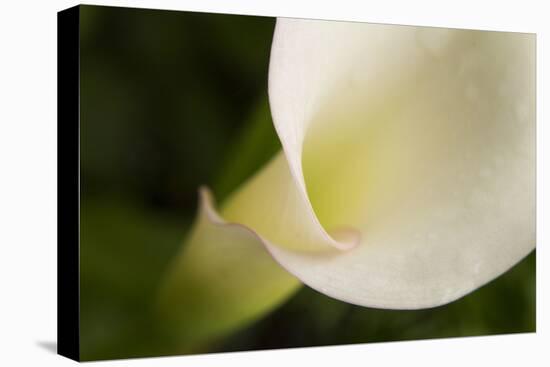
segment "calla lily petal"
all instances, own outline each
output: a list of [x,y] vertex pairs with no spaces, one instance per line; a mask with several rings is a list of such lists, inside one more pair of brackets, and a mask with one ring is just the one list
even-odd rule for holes
[[255,231],[258,235],[272,243],[285,248],[304,251],[326,251],[334,248],[341,249],[347,249],[353,247],[359,243],[359,237],[357,231],[351,231],[347,233],[336,232],[331,236],[327,233],[318,221],[307,196],[299,187],[295,178],[291,173],[286,157],[282,154],[278,154],[259,172],[231,196],[222,209],[222,217],[229,222],[240,223]]
[[277,264],[263,247],[256,233],[242,225],[227,222],[215,212],[212,201],[212,194],[205,188],[201,188],[199,197],[200,201],[198,217],[186,241],[186,245],[181,252],[174,260],[160,290],[157,308],[166,329],[189,348],[200,348],[203,344],[211,342],[228,332],[249,323],[284,301],[298,289],[301,283]]
[[186,246],[176,261],[162,291],[161,302],[165,310],[194,310],[181,312],[177,321],[193,331],[193,323],[206,327],[202,339],[225,332],[259,315],[290,295],[300,284],[293,275],[307,285],[331,297],[362,306],[399,309],[426,308],[448,303],[478,288],[514,265],[535,248],[535,42],[534,35],[321,21],[278,19],[271,53],[269,87],[271,114],[284,150],[224,202],[218,215],[207,191],[202,191],[200,215]]
[[270,252],[287,269],[308,285],[332,297],[363,306],[403,309],[430,307],[449,302],[477,288],[507,270],[530,252],[535,247],[535,42],[534,35],[365,24],[278,19],[271,57],[269,90],[273,118],[297,185],[305,189],[320,223],[326,228],[348,227],[361,233],[361,244],[348,252],[314,255],[295,252],[271,245]]

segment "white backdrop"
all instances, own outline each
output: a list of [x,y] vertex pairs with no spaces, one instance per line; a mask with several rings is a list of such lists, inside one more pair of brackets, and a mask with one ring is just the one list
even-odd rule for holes
[[[21,1],[3,1],[0,6],[0,303],[0,366],[63,366],[75,363],[54,353],[56,337],[56,38],[56,11],[78,4],[72,0]],[[346,364],[376,365],[471,366],[491,365],[538,366],[549,362],[550,331],[548,311],[549,256],[548,213],[548,163],[548,110],[549,92],[544,93],[550,84],[547,69],[550,64],[550,34],[543,1],[515,1],[509,5],[502,1],[405,1],[385,0],[375,5],[341,0],[323,4],[311,1],[207,0],[136,0],[116,1],[95,1],[94,4],[169,9],[210,11],[231,13],[362,21],[386,23],[532,32],[537,32],[538,63],[537,108],[538,124],[537,129],[538,153],[537,334],[453,339],[255,352],[103,362],[97,362],[103,366],[232,366],[311,365],[330,366]]]

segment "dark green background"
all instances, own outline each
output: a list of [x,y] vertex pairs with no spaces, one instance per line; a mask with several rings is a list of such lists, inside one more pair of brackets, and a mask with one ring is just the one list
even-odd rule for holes
[[[271,18],[83,6],[81,12],[81,353],[84,360],[133,357],[179,353],[187,351],[158,332],[151,307],[158,282],[169,260],[178,250],[196,212],[198,185],[207,184],[220,201],[281,147],[271,123],[266,93],[269,53],[275,20]],[[305,287],[280,308],[245,329],[204,346],[200,351],[211,352],[464,336],[535,331],[535,253],[505,275],[458,301],[446,306],[421,311],[397,311],[362,308],[334,300]]]

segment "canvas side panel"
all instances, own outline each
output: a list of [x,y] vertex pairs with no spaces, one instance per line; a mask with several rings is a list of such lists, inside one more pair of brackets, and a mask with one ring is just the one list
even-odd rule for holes
[[77,6],[58,12],[58,168],[58,275],[57,289],[58,293],[58,337],[57,342],[58,354],[76,360],[80,360],[79,343],[79,192],[79,122],[79,41],[80,7]]

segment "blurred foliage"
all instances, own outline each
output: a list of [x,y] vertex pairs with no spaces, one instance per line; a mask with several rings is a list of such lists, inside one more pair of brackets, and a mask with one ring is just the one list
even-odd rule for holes
[[535,331],[535,257],[534,253],[505,275],[458,301],[438,308],[416,311],[377,310],[354,306],[329,298],[306,287],[276,311],[235,334],[196,349],[176,344],[159,330],[151,309],[156,295],[158,283],[195,217],[198,186],[205,184],[213,188],[217,201],[222,200],[281,148],[270,119],[266,94],[268,65],[274,19],[269,18],[103,7],[81,6],[81,353],[84,360],[119,358],[198,352],[210,352],[357,343]]

